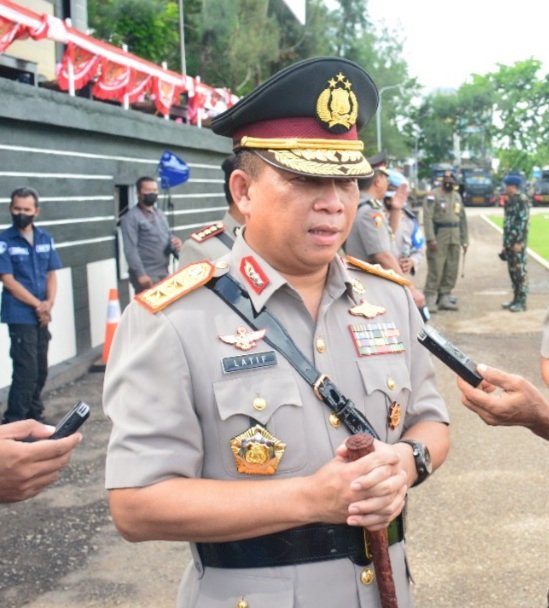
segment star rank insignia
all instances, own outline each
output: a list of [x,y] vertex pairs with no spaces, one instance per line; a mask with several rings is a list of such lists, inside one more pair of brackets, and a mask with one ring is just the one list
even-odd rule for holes
[[356,279],[352,279],[351,285],[353,292],[360,296],[361,296],[365,295],[366,291],[364,286],[363,286],[361,282]]
[[364,317],[368,319],[372,319],[379,315],[385,314],[386,310],[384,307],[369,303],[365,300],[362,300],[360,304],[349,309],[350,313],[355,316],[360,316]]
[[246,351],[251,349],[256,346],[257,342],[265,336],[266,332],[264,329],[260,330],[252,331],[243,326],[239,326],[233,335],[218,336],[220,340],[227,344],[233,345],[238,349]]
[[274,475],[286,448],[286,444],[275,437],[265,428],[258,424],[239,435],[233,438],[230,443],[234,458],[237,470],[240,474],[257,475]]

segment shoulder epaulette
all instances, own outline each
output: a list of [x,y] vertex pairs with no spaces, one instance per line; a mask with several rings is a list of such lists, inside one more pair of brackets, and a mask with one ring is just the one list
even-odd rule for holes
[[411,282],[391,269],[385,269],[378,264],[372,264],[358,259],[351,256],[345,256],[344,260],[349,264],[354,267],[389,280],[390,280],[403,286],[407,286],[411,285]]
[[179,299],[184,295],[197,289],[209,281],[213,274],[215,269],[214,265],[208,261],[203,261],[195,262],[188,265],[158,283],[152,287],[137,294],[134,298],[148,310],[153,313],[159,312],[175,301]]
[[197,242],[201,243],[218,234],[219,234],[225,230],[225,225],[221,222],[216,222],[216,223],[206,226],[199,230],[191,234],[190,237]]

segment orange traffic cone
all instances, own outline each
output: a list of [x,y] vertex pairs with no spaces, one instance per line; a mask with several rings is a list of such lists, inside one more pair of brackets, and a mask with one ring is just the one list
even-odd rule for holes
[[105,337],[102,356],[102,362],[105,366],[108,360],[113,338],[121,316],[121,309],[118,295],[118,291],[115,287],[109,290],[109,293]]

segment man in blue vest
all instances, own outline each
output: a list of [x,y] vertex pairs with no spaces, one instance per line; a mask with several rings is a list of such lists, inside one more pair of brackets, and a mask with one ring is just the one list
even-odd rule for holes
[[41,396],[48,374],[48,347],[51,336],[48,329],[57,289],[56,271],[61,265],[52,237],[45,231],[33,225],[39,214],[38,192],[31,188],[18,188],[11,193],[10,211],[13,225],[0,234],[0,279],[3,283],[1,307],[1,322],[8,324],[11,345],[10,350],[13,366],[12,382],[8,398],[8,406],[1,423],[5,423],[32,418],[43,422],[44,407]]

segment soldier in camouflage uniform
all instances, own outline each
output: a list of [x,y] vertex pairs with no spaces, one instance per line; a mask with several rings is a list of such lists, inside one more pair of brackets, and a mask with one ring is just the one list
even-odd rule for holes
[[423,207],[424,229],[427,246],[427,257],[428,269],[426,283],[424,291],[428,307],[431,313],[438,310],[458,310],[457,302],[451,293],[457,281],[460,258],[460,246],[465,254],[468,244],[468,226],[463,203],[461,197],[456,189],[456,181],[453,175],[449,171],[444,174],[441,187],[435,189],[431,195],[427,196]]
[[504,212],[503,249],[502,254],[508,265],[508,269],[512,284],[514,295],[513,300],[502,305],[504,309],[508,309],[511,313],[525,311],[528,288],[526,263],[527,259],[527,238],[529,214],[529,207],[528,200],[525,194],[519,191],[522,179],[516,175],[509,175],[504,180],[507,197]]

